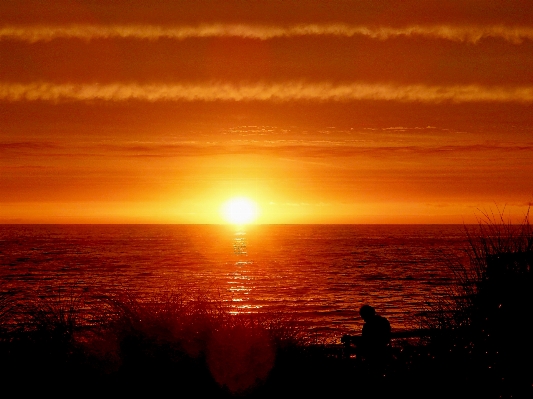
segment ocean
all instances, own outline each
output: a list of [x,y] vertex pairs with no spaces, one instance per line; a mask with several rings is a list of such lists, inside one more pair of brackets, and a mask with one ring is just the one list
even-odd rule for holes
[[177,292],[220,299],[236,313],[263,313],[291,318],[312,337],[323,342],[335,341],[346,333],[357,333],[363,324],[357,313],[362,304],[371,304],[382,315],[388,318],[394,330],[417,328],[419,323],[418,313],[440,297],[447,295],[454,278],[451,265],[464,258],[468,243],[466,231],[470,226],[456,225],[251,225],[244,227],[224,225],[0,225],[0,291],[15,290],[27,301],[57,297],[58,293],[68,296],[70,291],[87,295],[126,292],[142,300],[150,300],[162,292]]

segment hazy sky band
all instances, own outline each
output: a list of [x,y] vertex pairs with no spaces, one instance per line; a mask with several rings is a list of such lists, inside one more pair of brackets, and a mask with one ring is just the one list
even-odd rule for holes
[[518,45],[525,40],[533,40],[533,28],[518,26],[494,25],[482,26],[478,25],[468,26],[440,25],[413,25],[402,27],[368,26],[340,24],[302,24],[286,26],[238,24],[203,24],[196,26],[122,25],[113,25],[109,26],[101,25],[77,24],[58,26],[52,25],[48,26],[40,25],[24,26],[8,25],[0,27],[0,40],[17,40],[31,43],[56,39],[80,39],[84,40],[124,38],[156,40],[161,39],[169,39],[180,40],[195,38],[228,37],[267,40],[286,37],[323,36],[351,37],[360,36],[381,40],[385,40],[400,37],[423,37],[463,42],[476,43],[483,39],[490,38],[498,38]]
[[472,102],[533,103],[533,86],[511,87],[468,85],[438,86],[416,85],[364,84],[358,83],[344,84],[292,82],[277,83],[237,84],[214,83],[196,84],[141,84],[129,83],[101,84],[72,84],[32,83],[28,84],[8,83],[0,84],[0,100],[9,102],[26,101],[82,101],[99,100],[116,102],[134,100],[153,102],[160,101],[340,101],[367,100],[434,103],[445,102],[463,103]]

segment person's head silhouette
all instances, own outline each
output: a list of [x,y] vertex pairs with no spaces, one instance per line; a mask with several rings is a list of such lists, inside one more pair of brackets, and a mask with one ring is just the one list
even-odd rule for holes
[[360,315],[363,319],[366,322],[373,318],[376,314],[375,310],[372,306],[368,305],[363,305],[360,309],[359,314],[360,312]]

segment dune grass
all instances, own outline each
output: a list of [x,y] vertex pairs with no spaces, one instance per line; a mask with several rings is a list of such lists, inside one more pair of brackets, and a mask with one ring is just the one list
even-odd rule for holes
[[450,262],[456,277],[454,285],[450,287],[450,295],[431,305],[422,318],[422,326],[436,330],[435,334],[425,349],[445,373],[454,370],[449,379],[461,379],[485,389],[487,395],[497,397],[533,397],[533,349],[531,325],[533,321],[533,231],[529,222],[529,211],[521,224],[513,224],[506,219],[503,212],[482,214],[476,229],[466,230],[469,246],[466,250],[466,260]]
[[300,330],[291,320],[280,316],[252,314],[236,314],[227,301],[205,295],[190,295],[171,291],[159,294],[146,301],[125,292],[103,295],[81,296],[59,290],[52,298],[44,298],[29,304],[21,297],[6,295],[0,340],[0,374],[4,384],[13,382],[15,377],[23,376],[30,380],[36,380],[47,386],[58,378],[88,387],[133,392],[162,392],[170,386],[180,386],[179,390],[212,396],[245,395],[264,387],[281,356],[303,346]]

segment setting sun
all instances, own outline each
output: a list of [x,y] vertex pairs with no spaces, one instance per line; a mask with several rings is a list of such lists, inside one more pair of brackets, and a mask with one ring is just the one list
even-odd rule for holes
[[233,198],[224,203],[222,207],[222,214],[224,218],[228,223],[239,224],[245,224],[253,222],[256,219],[258,212],[257,204],[253,201],[247,198],[243,197],[236,197],[238,198]]

